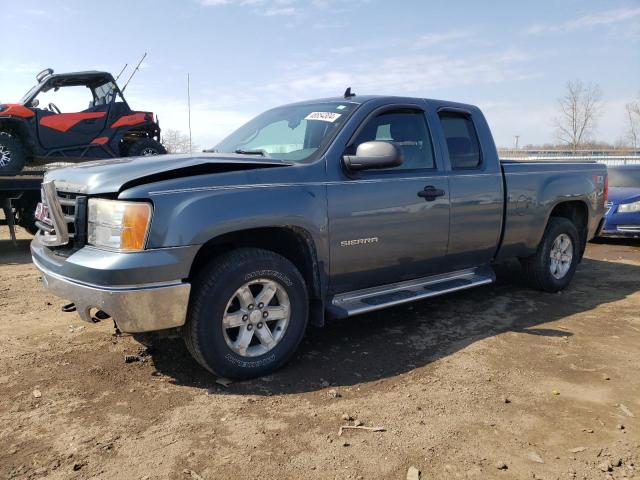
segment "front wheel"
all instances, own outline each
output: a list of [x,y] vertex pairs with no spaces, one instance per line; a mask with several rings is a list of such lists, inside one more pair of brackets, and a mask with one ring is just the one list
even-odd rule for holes
[[557,292],[567,287],[572,279],[580,258],[580,240],[577,229],[570,220],[560,217],[551,217],[542,240],[535,254],[521,260],[525,275],[531,286],[537,289],[548,292]]
[[187,347],[195,359],[210,372],[227,378],[247,379],[269,374],[286,363],[296,350],[305,332],[308,318],[308,295],[305,282],[297,268],[285,258],[273,252],[254,248],[246,248],[230,252],[213,261],[200,272],[194,280],[187,323],[182,331]]
[[6,132],[0,132],[0,174],[15,174],[20,172],[24,168],[26,161],[26,156],[24,147],[18,138]]

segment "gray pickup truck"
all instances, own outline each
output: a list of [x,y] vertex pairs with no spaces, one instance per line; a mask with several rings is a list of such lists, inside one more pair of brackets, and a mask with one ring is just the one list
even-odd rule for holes
[[606,166],[594,163],[534,163],[500,162],[485,116],[474,106],[444,101],[399,97],[349,96],[293,104],[269,110],[238,129],[211,150],[200,154],[105,160],[52,171],[46,175],[37,215],[40,230],[31,246],[33,261],[41,272],[44,286],[58,296],[73,301],[82,319],[90,322],[112,318],[122,332],[136,333],[178,328],[194,358],[209,371],[229,378],[248,378],[266,374],[283,365],[296,350],[309,324],[323,326],[326,317],[346,317],[493,282],[492,262],[511,257],[521,259],[524,274],[533,287],[553,293],[568,286],[588,241],[601,229],[607,192]]

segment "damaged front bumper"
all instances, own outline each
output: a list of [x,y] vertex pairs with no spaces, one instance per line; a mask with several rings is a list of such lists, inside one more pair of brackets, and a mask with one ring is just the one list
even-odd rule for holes
[[44,287],[53,294],[59,297],[73,302],[81,319],[88,322],[94,322],[92,311],[102,311],[111,317],[122,332],[133,333],[159,330],[182,326],[185,322],[191,284],[185,283],[140,285],[114,288],[79,283],[67,278],[57,275],[40,265],[34,260],[35,266],[40,270]]
[[[43,286],[54,295],[73,302],[82,320],[92,322],[96,311],[102,311],[112,318],[122,332],[137,333],[179,327],[185,324],[191,285],[183,279],[169,280],[151,274],[145,277],[158,281],[139,282],[141,271],[159,269],[165,264],[163,271],[182,270],[192,256],[190,252],[179,252],[159,251],[155,254],[148,252],[133,254],[120,254],[92,249],[83,249],[67,259],[57,259],[36,237],[31,246],[33,262],[42,274]],[[134,283],[123,282],[123,277]],[[67,271],[74,273],[73,278]]]

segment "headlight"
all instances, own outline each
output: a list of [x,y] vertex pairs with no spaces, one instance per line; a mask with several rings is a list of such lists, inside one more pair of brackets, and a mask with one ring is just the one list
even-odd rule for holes
[[152,210],[151,204],[143,202],[128,202],[116,200],[96,199],[89,199],[88,206],[88,243],[95,246],[120,251],[138,251],[144,249],[147,233],[149,228]]
[[620,213],[625,213],[640,212],[640,201],[636,201],[636,202],[624,204],[620,204],[618,207],[617,212]]

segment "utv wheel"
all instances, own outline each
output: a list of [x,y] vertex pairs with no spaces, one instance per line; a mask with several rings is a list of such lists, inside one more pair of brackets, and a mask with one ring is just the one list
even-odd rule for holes
[[126,156],[153,156],[157,155],[166,154],[167,152],[164,146],[160,143],[150,138],[143,138],[131,144],[127,149]]
[[237,250],[224,255],[208,264],[194,280],[187,323],[183,329],[184,340],[193,357],[210,372],[227,378],[247,379],[269,374],[285,364],[296,350],[306,330],[308,315],[308,297],[306,285],[300,273],[292,263],[278,254],[264,250],[248,248]]
[[18,138],[6,132],[0,132],[0,174],[8,174],[19,173],[24,167],[26,161],[26,157],[23,145]]
[[531,256],[521,260],[525,275],[532,287],[548,292],[557,292],[567,287],[573,278],[580,256],[580,240],[577,229],[572,222],[565,218],[557,217],[551,217],[547,226],[545,233],[536,253]]

